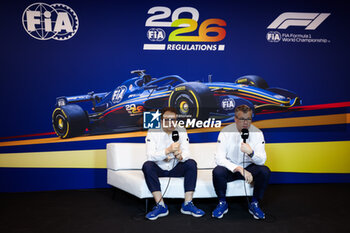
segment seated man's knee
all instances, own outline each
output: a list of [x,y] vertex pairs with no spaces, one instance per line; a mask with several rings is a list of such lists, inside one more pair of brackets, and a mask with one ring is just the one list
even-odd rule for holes
[[265,177],[269,177],[271,172],[269,168],[266,166],[261,166],[261,171],[260,169],[261,174]]
[[143,164],[142,169],[142,170],[144,173],[150,171],[148,170],[152,170],[155,163],[151,161],[147,161]]
[[213,173],[212,171],[214,177],[221,176],[225,176],[227,172],[227,169],[225,167],[221,166],[217,166],[213,169]]
[[196,161],[192,159],[187,159],[189,160],[185,161],[186,166],[191,169],[197,169],[197,165]]

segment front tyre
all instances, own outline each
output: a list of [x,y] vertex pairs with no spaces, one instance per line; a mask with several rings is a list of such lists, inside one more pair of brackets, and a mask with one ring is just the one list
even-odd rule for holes
[[73,104],[69,104],[55,109],[52,115],[52,121],[53,127],[56,133],[59,137],[63,139],[82,135],[87,127],[88,125],[88,118],[84,110],[78,105]]
[[175,87],[174,91],[171,94],[169,98],[168,106],[174,107],[179,115],[179,118],[195,118],[204,120],[208,118],[213,107],[215,103],[212,93],[209,88],[205,84],[197,82],[189,82],[187,83],[181,84]]

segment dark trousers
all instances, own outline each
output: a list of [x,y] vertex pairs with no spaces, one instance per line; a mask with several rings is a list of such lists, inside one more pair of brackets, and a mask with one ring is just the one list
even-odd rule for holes
[[[222,198],[226,197],[227,182],[230,182],[239,179],[245,179],[239,172],[232,172],[225,167],[221,166],[216,166],[213,171],[213,184],[218,198]],[[267,187],[269,181],[270,173],[270,169],[266,166],[262,165],[250,164],[247,168],[244,168],[252,174],[253,178],[254,188],[253,197],[257,199],[257,200],[261,200]]]
[[191,159],[184,162],[179,162],[173,169],[169,171],[161,169],[155,162],[151,161],[146,161],[143,165],[142,169],[145,177],[146,183],[148,187],[151,192],[161,191],[159,177],[184,177],[184,186],[185,192],[194,191],[195,189],[197,178],[197,165],[195,161]]

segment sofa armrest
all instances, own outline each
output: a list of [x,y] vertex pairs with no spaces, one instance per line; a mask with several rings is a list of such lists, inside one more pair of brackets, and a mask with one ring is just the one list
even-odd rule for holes
[[107,169],[115,170],[136,169],[141,169],[143,164],[146,160],[146,156],[145,154],[146,148],[145,143],[107,143]]

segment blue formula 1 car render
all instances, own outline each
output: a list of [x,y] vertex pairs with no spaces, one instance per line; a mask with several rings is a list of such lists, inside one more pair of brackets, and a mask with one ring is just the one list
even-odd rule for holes
[[[280,88],[270,88],[265,80],[258,76],[249,75],[238,78],[235,82],[205,82],[189,82],[176,75],[153,78],[142,69],[130,72],[139,76],[127,80],[110,92],[100,93],[91,92],[85,95],[66,97],[57,97],[56,102],[56,107],[52,115],[52,124],[57,135],[62,138],[67,138],[87,134],[98,134],[141,130],[143,123],[143,112],[156,110],[168,106],[174,107],[180,116],[187,118],[207,119],[212,118],[224,122],[232,122],[234,117],[234,107],[243,104],[250,106],[256,112],[268,109],[284,109],[300,104],[300,97],[293,92]],[[90,102],[88,107],[85,102]]]

